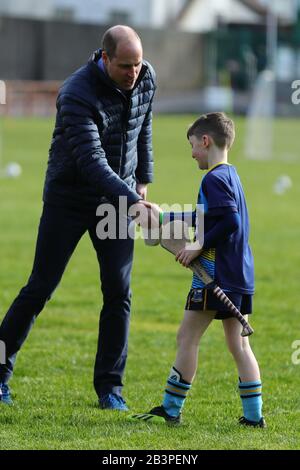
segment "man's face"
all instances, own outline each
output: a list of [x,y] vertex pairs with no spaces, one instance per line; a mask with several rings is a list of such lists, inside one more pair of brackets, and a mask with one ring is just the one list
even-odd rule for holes
[[140,44],[138,40],[137,42],[123,44],[120,42],[117,47],[115,55],[111,60],[103,50],[102,56],[108,75],[115,83],[119,88],[128,91],[133,89],[142,67],[143,52]]
[[189,141],[191,145],[192,149],[192,158],[194,158],[198,163],[199,168],[203,170],[208,169],[208,152],[209,140],[207,135],[202,136],[200,140],[194,135],[193,135],[189,137]]

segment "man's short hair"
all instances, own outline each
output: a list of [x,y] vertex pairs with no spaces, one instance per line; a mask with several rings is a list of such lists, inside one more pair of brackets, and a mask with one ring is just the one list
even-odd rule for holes
[[[104,34],[102,40],[102,50],[104,50],[111,61],[115,56],[118,43],[121,39],[121,37],[115,33],[114,28],[109,28]],[[136,36],[139,41],[141,42],[141,40],[139,36],[136,32],[136,31],[131,28],[129,28]]]
[[117,46],[117,41],[115,35],[114,35],[110,30],[106,31],[102,39],[102,49],[106,52],[109,59],[111,59],[116,56],[115,55]]
[[188,139],[193,135],[200,140],[202,136],[206,134],[211,136],[216,146],[222,149],[230,149],[234,141],[235,137],[235,128],[234,123],[225,113],[221,112],[214,112],[200,116],[189,128],[187,132],[187,137]]

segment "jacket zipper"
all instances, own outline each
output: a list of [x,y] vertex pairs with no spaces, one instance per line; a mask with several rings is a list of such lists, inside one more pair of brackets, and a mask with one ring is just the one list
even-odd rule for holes
[[127,134],[127,125],[130,113],[131,105],[131,98],[125,98],[124,96],[126,103],[126,109],[124,114],[125,116],[125,125],[122,126],[122,152],[120,160],[119,173],[119,175],[122,179],[122,164],[125,160],[126,154]]

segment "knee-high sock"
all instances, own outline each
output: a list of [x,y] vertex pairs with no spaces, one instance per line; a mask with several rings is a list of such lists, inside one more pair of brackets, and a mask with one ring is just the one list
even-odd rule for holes
[[252,382],[240,382],[239,385],[240,396],[242,401],[243,409],[245,418],[251,421],[257,422],[261,419],[262,415],[262,383],[259,381],[254,381]]
[[163,406],[169,415],[175,417],[179,415],[184,405],[187,394],[191,387],[191,384],[183,380],[179,371],[172,367],[169,378],[168,378],[163,401]]

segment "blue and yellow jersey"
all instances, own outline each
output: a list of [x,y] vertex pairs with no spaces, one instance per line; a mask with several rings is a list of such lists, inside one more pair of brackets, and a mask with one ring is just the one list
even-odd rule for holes
[[[199,258],[201,263],[210,275],[223,290],[228,291],[237,292],[243,294],[254,294],[254,270],[253,259],[249,243],[249,224],[248,213],[243,189],[238,175],[235,168],[231,165],[226,163],[221,163],[210,168],[202,180],[199,191],[197,203],[204,205],[204,241],[206,233],[213,228],[223,215],[229,212],[238,212],[241,221],[240,226],[235,232],[225,239],[220,241],[217,246],[203,251]],[[195,275],[193,275],[192,288],[203,288],[204,286],[201,280]]]

